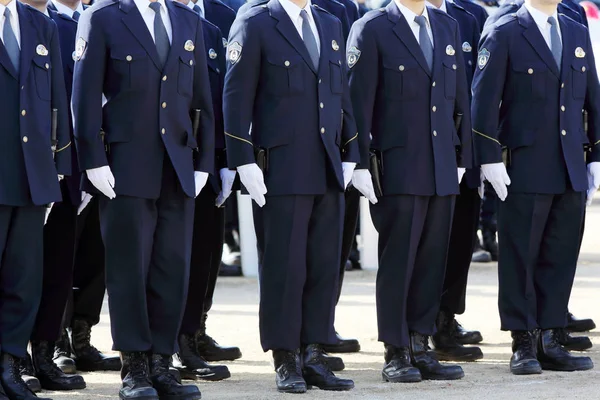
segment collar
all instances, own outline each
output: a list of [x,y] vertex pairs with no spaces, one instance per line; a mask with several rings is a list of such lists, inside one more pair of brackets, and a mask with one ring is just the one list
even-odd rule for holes
[[[418,15],[402,4],[401,4],[399,0],[394,1],[400,11],[409,24],[414,23],[416,22],[414,20]],[[425,18],[429,27],[431,26],[431,25],[428,14],[427,7],[426,5],[422,14]]]
[[448,12],[447,9],[446,0],[444,0],[439,8],[438,8],[433,4],[428,1],[426,1],[426,6],[433,7],[431,8],[435,8],[446,13]]
[[[148,0],[133,0],[136,6],[139,10],[142,15],[148,8],[149,10],[149,5],[152,3]],[[163,10],[168,13],[167,7],[165,3],[165,0],[157,0],[156,2],[160,3],[162,7],[160,8]]]
[[[539,10],[533,7],[529,2],[525,2],[525,6],[527,10],[530,14],[533,19],[540,29],[544,29],[548,23],[548,19],[550,16]],[[552,15],[558,23],[558,14],[556,9]]]
[[81,16],[84,10],[81,1],[79,3],[76,9],[74,10],[56,0],[51,0],[51,2],[56,8],[58,12],[66,15],[72,18],[75,11],[79,12]]
[[311,6],[311,2],[312,1],[308,0],[304,8],[299,8],[296,4],[289,0],[278,0],[282,7],[293,21],[297,21],[300,16],[301,10],[306,10],[308,15],[310,21],[312,19]]
[[191,9],[193,10],[194,6],[197,5],[199,6],[202,11],[203,15],[206,16],[206,13],[204,4],[204,0],[198,0],[195,2],[192,0],[190,0],[187,6]]
[[0,4],[0,18],[4,17],[4,11],[7,7],[9,9],[13,18],[17,19],[19,18],[18,14],[17,5],[17,1],[19,0],[12,0],[8,5],[4,6],[5,5]]

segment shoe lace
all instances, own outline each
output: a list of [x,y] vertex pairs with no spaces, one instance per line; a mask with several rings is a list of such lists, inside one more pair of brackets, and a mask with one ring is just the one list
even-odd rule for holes
[[145,359],[145,353],[140,353],[133,356],[132,357],[129,362],[129,373],[133,379],[137,380],[138,379],[148,379],[148,367],[147,362]]
[[9,363],[10,375],[12,382],[18,386],[22,391],[31,393],[33,396],[33,394],[27,385],[22,378],[20,373],[20,369],[23,364],[20,359],[11,357]]
[[515,342],[519,345],[519,347],[528,352],[532,352],[534,349],[533,345],[534,341],[532,337],[535,334],[528,332],[521,332],[514,335]]

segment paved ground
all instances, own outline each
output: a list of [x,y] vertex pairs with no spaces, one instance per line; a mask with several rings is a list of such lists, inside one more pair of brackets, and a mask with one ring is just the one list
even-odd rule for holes
[[[343,357],[348,368],[340,375],[356,380],[356,389],[348,393],[329,393],[313,390],[301,398],[310,399],[393,399],[417,396],[422,399],[554,399],[558,398],[581,399],[600,399],[600,353],[597,348],[589,353],[598,367],[592,371],[580,373],[559,373],[545,372],[541,375],[530,377],[515,377],[509,373],[507,364],[510,357],[510,335],[499,331],[499,319],[497,309],[497,277],[495,264],[473,265],[469,284],[467,313],[459,319],[466,327],[479,329],[484,335],[484,360],[463,365],[467,377],[456,382],[425,382],[417,384],[385,384],[381,382],[382,346],[377,340],[374,294],[375,273],[371,271],[351,272],[348,277],[337,316],[337,328],[343,334],[359,337],[363,348],[362,353]],[[275,390],[270,355],[262,353],[259,344],[257,322],[257,284],[255,280],[239,278],[225,278],[220,281],[217,289],[215,305],[208,321],[209,333],[223,344],[233,344],[241,346],[244,356],[241,360],[229,364],[233,376],[230,380],[214,383],[199,383],[204,399],[254,399],[258,400],[279,399],[290,395],[280,395]],[[600,310],[598,306],[600,281],[600,204],[589,209],[588,227],[570,308],[579,316],[592,317],[600,323]],[[117,373],[93,373],[84,375],[88,385],[88,390],[66,394],[44,393],[45,397],[56,399],[84,399],[117,398],[119,378]],[[106,309],[101,322],[94,332],[93,341],[101,349],[107,351],[111,345],[108,315]],[[593,341],[600,349],[600,332],[590,332]]]

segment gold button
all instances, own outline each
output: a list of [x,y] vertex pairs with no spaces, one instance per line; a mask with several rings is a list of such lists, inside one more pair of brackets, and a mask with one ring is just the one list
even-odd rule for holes
[[563,106],[565,105],[561,106],[561,111],[563,111],[564,113],[565,109],[565,106]]
[[24,136],[22,140],[23,140],[24,143],[27,143],[28,141],[28,137],[26,136]]
[[162,128],[161,133],[164,135],[166,133],[166,129],[164,128]]
[[531,68],[528,69],[528,74],[533,74],[533,69]]
[[436,86],[436,82],[435,81],[432,83],[432,87],[435,87]]
[[45,65],[46,70],[47,69],[49,69],[49,65],[47,62]]
[[400,65],[399,68],[400,71],[404,71],[405,67],[402,65]]
[[436,112],[437,108],[436,106],[433,106],[432,109],[433,112]]
[[564,88],[564,81],[561,85],[561,89]]
[[190,60],[189,64],[191,65],[189,66],[193,66],[194,62],[193,60]]
[[22,116],[26,116],[27,113],[26,110],[22,110],[21,113]]
[[166,81],[167,80],[167,76],[166,75],[162,77],[162,81]]
[[437,133],[434,129],[433,134],[435,136],[437,136]]
[[284,63],[285,66],[288,67],[290,66],[290,62],[286,60]]
[[320,106],[320,108],[323,109],[324,107],[324,105],[321,101]]
[[566,136],[567,133],[566,130],[562,130],[561,133],[563,136]]
[[132,57],[133,56],[129,55],[127,57],[126,55],[126,59],[128,62],[132,61]]
[[583,71],[581,72],[585,72],[586,70],[585,66],[583,66],[581,70]]
[[326,128],[322,127],[320,132],[323,134],[325,133],[325,129]]
[[452,66],[453,70],[456,70],[457,68],[457,67],[454,63]]

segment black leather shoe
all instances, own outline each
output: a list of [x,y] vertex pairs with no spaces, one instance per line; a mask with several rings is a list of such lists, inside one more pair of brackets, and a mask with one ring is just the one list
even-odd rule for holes
[[21,377],[26,384],[32,392],[37,393],[41,392],[42,388],[41,384],[37,377],[35,377],[35,373],[33,367],[31,357],[28,353],[25,357],[19,360],[20,362],[19,368]]
[[435,349],[437,355],[436,359],[443,361],[456,361],[461,362],[474,361],[483,358],[483,354],[480,348],[475,346],[471,347],[466,347],[458,342],[456,328],[457,324],[454,315],[441,310],[436,321],[437,331],[432,338]]
[[593,320],[588,318],[589,319],[577,319],[573,314],[569,312],[567,316],[567,325],[566,329],[570,332],[585,332],[590,331],[596,328],[596,326]]
[[150,374],[153,385],[159,396],[160,400],[197,400],[201,399],[201,394],[197,386],[193,385],[183,385],[177,382],[169,372],[169,367],[171,356],[169,355],[165,355],[153,354],[151,358]]
[[585,336],[572,336],[565,328],[561,328],[557,330],[559,342],[567,351],[583,351],[591,349],[593,345],[589,337]]
[[332,344],[322,345],[323,350],[328,353],[355,353],[360,351],[360,345],[357,339],[350,339],[342,338],[336,331],[336,343]]
[[464,327],[454,319],[455,331],[455,335],[458,342],[463,345],[472,345],[477,344],[482,342],[483,340],[482,334],[478,331],[472,331],[464,329]]
[[302,376],[300,359],[298,349],[294,352],[282,350],[274,350],[273,353],[274,363],[276,374],[276,383],[278,391],[284,393],[305,393],[307,390],[307,384]]
[[72,347],[77,367],[80,371],[117,371],[121,370],[121,359],[117,356],[107,356],[100,352],[98,349],[91,345],[91,333],[92,325],[88,322],[84,320],[74,320],[72,326]]
[[7,398],[13,400],[31,400],[35,399],[40,400],[52,400],[47,398],[38,398],[29,388],[21,378],[19,369],[20,365],[20,361],[18,357],[13,356],[3,352],[0,357],[0,386],[2,387]]
[[332,371],[337,372],[343,371],[345,369],[345,365],[343,359],[339,357],[329,355],[325,353],[324,353],[323,357],[323,361],[327,364]]
[[70,341],[67,330],[62,328],[62,333],[60,339],[56,342],[54,351],[53,360],[56,365],[66,374],[75,374],[77,370],[76,364],[73,358],[73,355],[71,350]]
[[50,390],[63,391],[84,389],[86,385],[84,378],[78,375],[66,375],[53,361],[53,357],[55,342],[39,341],[32,341],[31,344],[33,365],[36,376],[39,380],[43,389]]
[[121,371],[122,387],[119,392],[119,398],[122,400],[159,400],[158,392],[153,387],[149,377],[149,366],[148,355],[144,352],[121,352],[122,367]]
[[389,345],[385,345],[385,363],[382,373],[383,382],[402,383],[420,382],[422,379],[420,371],[411,364],[410,351],[408,348],[399,348]]
[[429,337],[416,332],[410,332],[410,350],[411,362],[413,366],[419,369],[423,380],[456,380],[464,377],[464,372],[460,366],[448,366],[440,364],[437,360],[429,356],[428,352],[429,348],[428,341],[429,341]]
[[174,365],[180,372],[182,378],[194,380],[199,379],[210,381],[217,381],[229,378],[231,375],[227,367],[223,365],[209,365],[198,353],[196,348],[195,335],[183,334],[179,336],[179,342],[180,352],[173,357]]
[[537,358],[536,345],[537,336],[535,332],[531,331],[512,331],[511,334],[513,339],[512,346],[513,354],[510,361],[510,371],[516,375],[522,375],[539,374],[542,372],[542,368]]
[[201,324],[200,330],[196,332],[195,337],[197,353],[202,356],[205,360],[210,362],[223,361],[232,361],[241,358],[242,356],[241,350],[237,347],[230,347],[220,346],[213,338],[206,334],[206,326],[207,314],[204,314]]
[[550,329],[546,330],[542,330],[538,339],[537,356],[543,370],[562,371],[580,371],[592,369],[594,365],[590,357],[576,357],[571,355],[568,351],[563,348],[559,342],[559,333],[557,329]]
[[243,275],[241,265],[232,265],[221,262],[219,269],[219,276],[226,277],[238,277]]
[[303,354],[303,366],[302,370],[304,379],[308,387],[315,386],[322,390],[339,391],[345,391],[353,389],[355,385],[353,381],[336,377],[323,359],[324,351],[320,345],[312,344],[305,347]]

